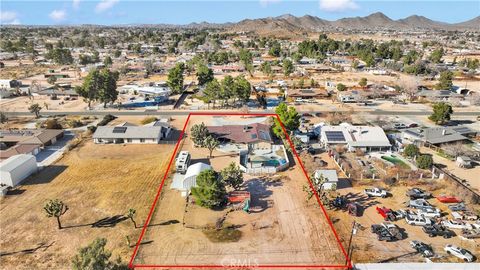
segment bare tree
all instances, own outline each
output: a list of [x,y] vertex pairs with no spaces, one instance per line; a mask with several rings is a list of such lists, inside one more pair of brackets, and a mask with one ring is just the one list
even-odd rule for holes
[[399,85],[401,88],[403,93],[407,95],[409,99],[410,102],[414,99],[415,95],[418,91],[418,87],[420,84],[420,80],[418,77],[414,76],[406,76],[402,78],[401,77]]

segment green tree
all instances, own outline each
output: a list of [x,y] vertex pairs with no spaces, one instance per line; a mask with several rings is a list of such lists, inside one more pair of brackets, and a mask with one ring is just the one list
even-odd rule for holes
[[454,75],[453,72],[449,71],[444,71],[442,72],[441,72],[439,77],[439,81],[436,85],[436,88],[442,90],[448,90],[452,88],[453,84],[452,80],[453,80]]
[[361,78],[359,82],[359,87],[360,85],[363,89],[364,88],[366,87],[368,83],[367,78]]
[[198,64],[197,66],[197,70],[196,74],[198,81],[198,85],[202,86],[212,81],[214,78],[213,70],[209,68],[204,64]]
[[79,86],[75,87],[75,91],[87,102],[89,110],[91,107],[91,102],[97,100],[99,91],[102,86],[102,79],[99,70],[95,69],[93,71],[92,69],[84,79],[82,86]]
[[114,103],[117,99],[118,95],[118,91],[116,90],[117,86],[117,80],[119,76],[118,72],[112,72],[108,69],[102,69],[100,72],[101,81],[100,88],[97,93],[97,99],[104,104],[104,108],[106,108],[106,104],[109,103]]
[[220,172],[222,179],[226,185],[231,187],[236,190],[237,189],[243,184],[243,173],[240,169],[240,167],[234,162],[232,162]]
[[233,89],[234,96],[238,98],[242,103],[246,103],[249,99],[251,94],[251,85],[249,81],[244,77],[242,76],[238,76],[234,78]]
[[111,57],[110,56],[106,56],[104,59],[103,63],[106,67],[110,67],[111,66],[113,62]]
[[421,169],[429,169],[431,168],[433,164],[433,160],[431,155],[429,155],[423,154],[425,155],[421,155],[416,159],[417,167]]
[[190,135],[192,140],[193,141],[195,146],[198,146],[203,147],[206,136],[207,137],[209,133],[207,128],[205,124],[202,122],[201,124],[197,124],[193,125],[190,131]]
[[273,73],[272,68],[270,62],[263,62],[261,65],[261,70],[264,74],[266,76],[271,77]]
[[58,227],[58,229],[62,229],[60,218],[63,215],[68,211],[68,206],[66,205],[61,201],[57,199],[53,200],[50,200],[45,204],[44,209],[47,215],[47,217],[55,217],[57,221]]
[[130,208],[127,213],[126,216],[126,217],[130,219],[134,225],[134,228],[137,228],[137,225],[135,220],[134,219],[136,212],[136,210],[132,208]]
[[439,49],[435,49],[431,54],[429,58],[434,63],[440,63],[442,56],[443,58],[444,52],[443,48],[437,48]]
[[345,91],[347,87],[345,87],[347,86],[341,83],[338,83],[336,87],[337,89],[337,91]]
[[77,255],[72,259],[72,268],[75,270],[127,270],[129,269],[127,265],[121,262],[120,257],[115,261],[109,261],[112,253],[105,248],[107,241],[105,238],[96,238],[93,242],[86,247],[80,248]]
[[205,88],[203,92],[205,98],[208,103],[213,102],[213,106],[215,109],[215,104],[218,98],[219,100],[221,92],[222,91],[222,87],[220,83],[219,83],[217,79],[213,79],[213,80],[207,83]]
[[253,68],[253,57],[252,53],[248,50],[244,49],[240,49],[239,54],[239,58],[241,62],[245,69],[246,70],[249,72],[250,76],[252,76]]
[[433,106],[433,112],[429,117],[429,119],[437,124],[443,125],[449,121],[453,112],[452,106],[447,103],[443,102],[438,102],[440,103],[435,103]]
[[292,62],[293,61],[287,60],[289,59],[285,59],[282,61],[282,65],[283,71],[285,76],[289,77],[291,73],[292,74],[294,70],[294,66]]
[[48,76],[47,82],[52,85],[54,85],[56,83],[57,79],[55,76],[50,76],[49,78]]
[[173,93],[181,93],[183,90],[183,84],[184,80],[183,73],[185,69],[185,65],[182,63],[177,63],[174,68],[170,69],[168,76],[167,83]]
[[34,113],[36,118],[39,118],[40,116],[40,112],[42,108],[38,103],[36,103],[31,105],[30,105],[28,109],[31,113]]
[[[298,129],[300,125],[300,116],[296,110],[293,106],[289,107],[283,102],[276,107],[275,112],[279,117],[285,128],[288,133],[290,133]],[[285,136],[281,125],[278,119],[274,118],[274,125],[272,129],[275,135],[280,138],[284,138]]]
[[204,139],[203,146],[209,150],[209,157],[212,158],[212,154],[215,149],[219,146],[220,142],[214,137],[210,135],[209,135]]
[[196,203],[203,207],[211,208],[215,207],[220,206],[225,202],[226,191],[225,187],[223,183],[219,178],[216,172],[210,169],[211,170],[205,170],[199,173],[199,174],[196,178],[196,187],[192,187],[191,191]]
[[419,155],[420,153],[419,149],[416,145],[412,144],[408,144],[405,148],[404,150],[404,154],[408,157],[412,158]]

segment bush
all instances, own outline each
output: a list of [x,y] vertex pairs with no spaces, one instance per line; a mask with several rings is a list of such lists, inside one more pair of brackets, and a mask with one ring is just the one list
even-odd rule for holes
[[410,144],[406,146],[404,150],[404,154],[408,157],[412,158],[419,155],[420,154],[419,150],[417,146],[413,144]]
[[103,119],[96,125],[98,126],[104,126],[113,120],[117,118],[116,117],[110,114],[106,114],[108,115],[105,115]]
[[82,121],[78,120],[72,120],[70,121],[69,122],[69,127],[74,128],[80,127],[84,125],[84,123]]
[[429,169],[431,168],[433,164],[433,160],[432,156],[423,154],[419,156],[416,161],[417,163],[417,167],[419,167],[421,169]]
[[94,126],[88,126],[87,129],[89,131],[92,133],[94,133],[96,131],[96,127]]
[[141,124],[144,125],[157,121],[157,118],[152,116],[148,117],[145,117],[145,118],[141,120]]
[[47,119],[43,124],[43,126],[47,129],[61,129],[63,128],[61,124],[59,123],[58,123],[57,119],[51,118],[53,119]]

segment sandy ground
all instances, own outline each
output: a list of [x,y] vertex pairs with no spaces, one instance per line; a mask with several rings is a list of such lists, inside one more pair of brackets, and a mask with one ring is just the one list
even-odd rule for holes
[[[181,265],[202,264],[233,265],[244,261],[247,265],[278,264],[284,265],[301,264],[343,264],[345,259],[321,210],[314,199],[307,203],[305,199],[306,193],[301,189],[308,181],[297,165],[273,177],[255,176],[245,176],[244,189],[252,192],[252,212],[248,214],[242,211],[231,212],[225,222],[236,226],[243,234],[239,242],[227,243],[212,243],[204,234],[200,228],[214,223],[226,211],[213,211],[186,203],[185,198],[181,197],[180,192],[170,189],[172,177],[167,179],[148,229],[134,264]],[[214,157],[208,160],[208,150],[195,148],[187,136],[180,150],[188,150],[192,156],[192,164],[199,161],[209,162],[216,171],[222,170],[231,160],[236,160],[237,156],[214,151]],[[204,122],[208,125],[212,118],[204,117],[192,117],[189,127],[195,123]],[[231,117],[231,121],[241,121],[242,117]]]
[[[133,246],[140,233],[140,229],[135,229],[130,221],[122,217],[130,207],[137,210],[136,220],[140,227],[146,218],[148,209],[167,164],[169,155],[173,150],[174,145],[95,145],[90,139],[82,145],[74,149],[57,162],[32,177],[0,201],[0,248],[1,252],[0,269],[69,269],[71,260],[79,248],[88,244],[98,237],[105,237],[108,241],[107,248],[113,251],[113,258],[119,256],[126,263],[129,259],[133,250],[126,243],[126,236],[130,238]],[[59,199],[68,205],[69,210],[62,218],[64,229],[58,231],[55,219],[46,217],[43,208],[44,203],[50,199]],[[104,224],[91,225],[103,219]]]

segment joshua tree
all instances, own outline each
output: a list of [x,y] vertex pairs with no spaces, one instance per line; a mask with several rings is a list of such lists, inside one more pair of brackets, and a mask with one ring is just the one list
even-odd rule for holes
[[40,110],[43,108],[37,103],[36,103],[34,104],[33,104],[28,108],[30,112],[35,114],[36,118],[39,118],[40,114]]
[[58,229],[62,229],[62,226],[60,221],[60,217],[66,213],[68,209],[68,206],[66,205],[61,201],[57,199],[53,200],[51,200],[46,203],[44,207],[44,209],[47,213],[47,217],[55,217],[57,220],[58,225]]
[[207,148],[209,151],[209,156],[211,159],[213,151],[213,150],[218,147],[219,143],[220,145],[219,141],[212,136],[211,137],[210,135],[206,137],[203,144],[205,148]]
[[137,228],[136,221],[135,223],[134,217],[136,213],[136,210],[131,208],[128,211],[126,216],[129,218],[130,218],[130,219],[134,225],[135,228]]

